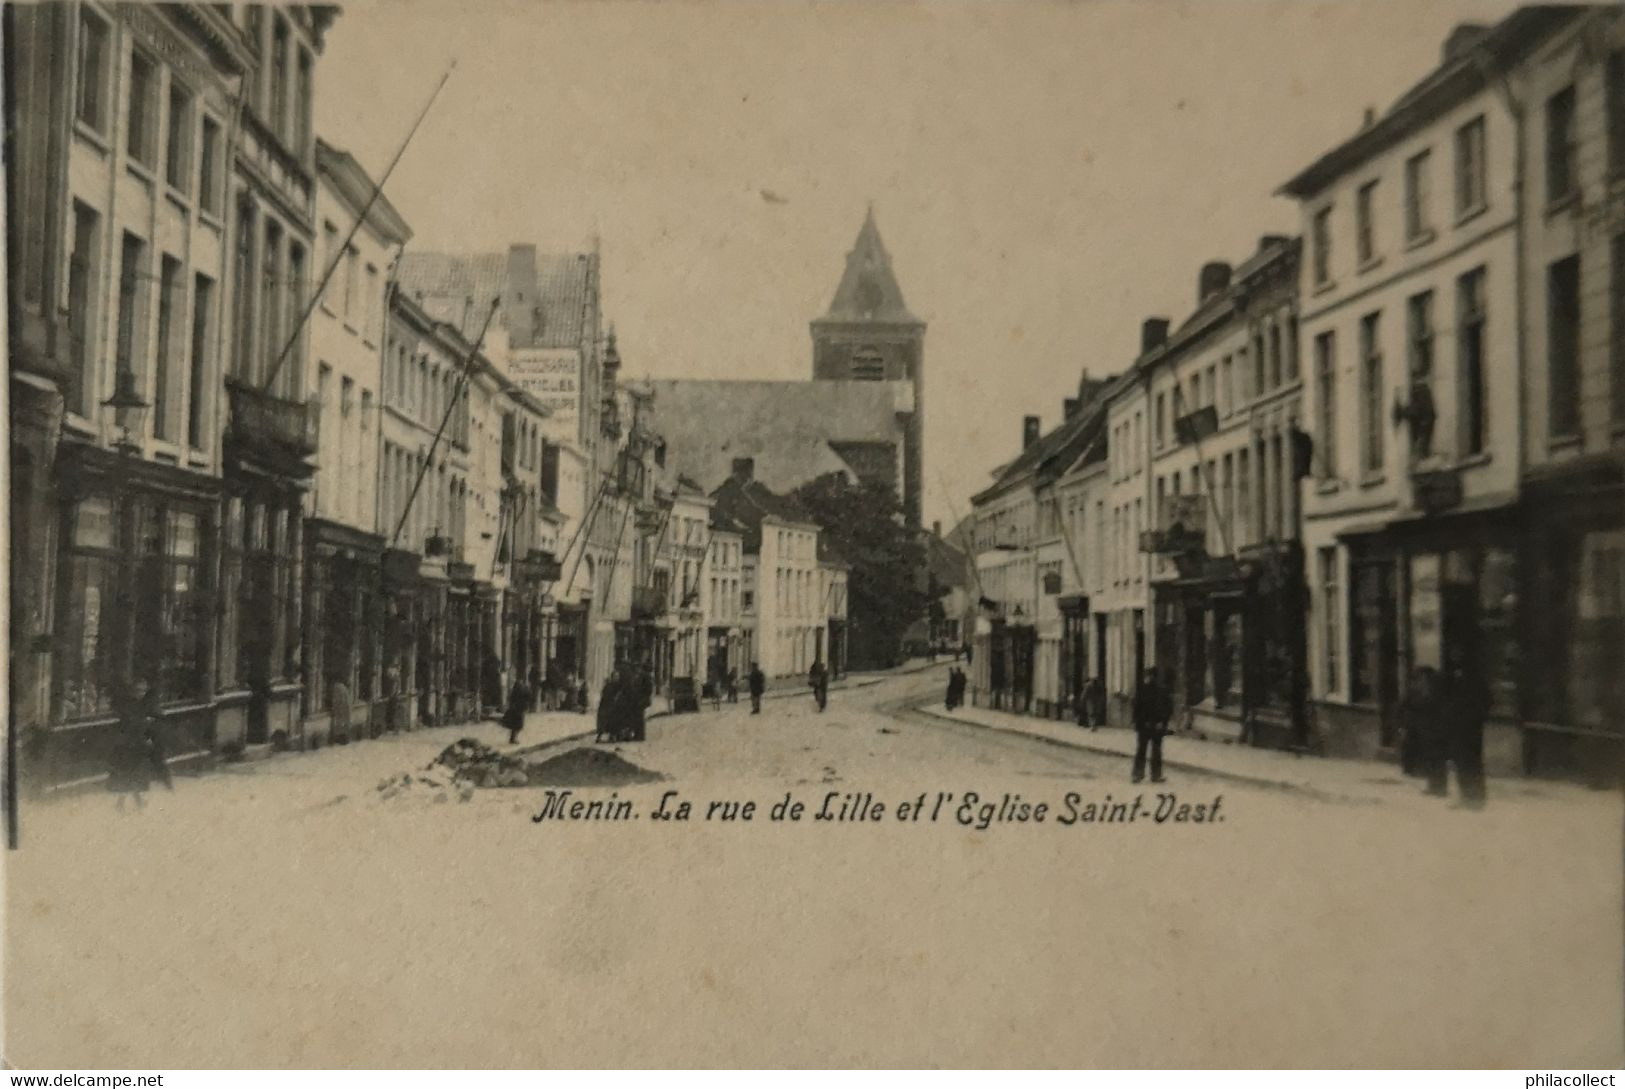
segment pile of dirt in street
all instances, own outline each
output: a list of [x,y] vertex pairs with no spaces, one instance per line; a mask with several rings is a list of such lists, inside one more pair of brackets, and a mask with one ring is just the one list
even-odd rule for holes
[[438,802],[471,800],[476,788],[505,788],[543,785],[576,787],[617,786],[659,781],[666,777],[642,768],[613,753],[591,748],[578,748],[534,764],[517,755],[507,754],[471,738],[463,738],[448,746],[423,771],[402,773],[382,780],[376,790],[382,800],[410,797]]
[[454,796],[460,803],[472,800],[474,784],[458,777],[451,769],[431,764],[428,769],[420,772],[405,772],[382,780],[376,789],[380,800],[387,801],[404,798],[412,798],[440,803],[450,801]]
[[662,774],[644,769],[612,752],[588,747],[580,747],[530,766],[531,782],[538,785],[580,787],[622,786],[660,781],[666,778]]
[[472,738],[462,738],[442,751],[428,769],[432,772],[437,768],[448,769],[456,780],[477,787],[517,787],[530,785],[529,764],[519,756],[505,754]]

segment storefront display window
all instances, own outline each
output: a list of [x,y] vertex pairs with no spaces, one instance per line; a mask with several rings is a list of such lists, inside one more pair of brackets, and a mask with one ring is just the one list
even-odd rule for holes
[[1244,640],[1243,617],[1240,608],[1233,602],[1216,603],[1215,618],[1215,650],[1212,656],[1215,704],[1222,709],[1239,705],[1244,665]]
[[137,673],[152,679],[165,703],[203,698],[207,692],[208,618],[212,604],[204,575],[204,534],[206,523],[200,512],[174,508],[148,507],[141,510],[141,546],[137,606],[139,637],[135,644]]
[[220,586],[221,611],[216,660],[219,687],[223,692],[236,688],[241,681],[240,666],[240,628],[243,573],[243,510],[240,498],[227,499],[221,534],[222,544]]
[[1517,628],[1518,600],[1515,553],[1509,549],[1485,549],[1479,574],[1478,626],[1482,643],[1482,666],[1489,688],[1492,715],[1516,719],[1518,712],[1519,642]]
[[1617,732],[1625,730],[1625,686],[1618,660],[1618,649],[1625,641],[1625,529],[1585,533],[1578,541],[1578,573],[1571,616],[1570,649],[1565,697],[1570,725]]
[[118,566],[113,503],[104,496],[83,499],[72,508],[64,538],[67,545],[60,573],[63,597],[58,660],[55,667],[60,703],[60,719],[71,722],[112,711],[112,687],[117,675],[116,584]]

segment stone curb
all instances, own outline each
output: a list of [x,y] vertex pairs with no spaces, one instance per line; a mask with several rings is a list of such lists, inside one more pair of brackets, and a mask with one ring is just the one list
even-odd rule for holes
[[[1323,789],[1289,781],[1214,768],[1181,760],[1170,760],[1165,755],[1163,763],[1165,769],[1199,775],[1298,794],[1322,800],[1353,802],[1366,802],[1372,799],[1355,795],[1329,792]],[[934,709],[929,705],[919,705],[911,708],[917,713],[963,726],[994,730],[1061,747],[1132,761],[1134,755],[1114,748],[1054,737],[1015,726],[993,725],[978,721],[957,718]]]

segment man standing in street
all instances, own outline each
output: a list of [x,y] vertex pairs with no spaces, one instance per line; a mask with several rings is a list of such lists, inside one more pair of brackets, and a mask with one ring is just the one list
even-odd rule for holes
[[762,697],[765,690],[765,677],[757,662],[752,662],[748,679],[748,683],[753,715],[760,713]]
[[596,729],[595,742],[609,741],[614,742],[619,740],[620,724],[619,720],[623,704],[622,687],[619,666],[611,672],[602,690],[596,714]]
[[1171,705],[1154,668],[1147,669],[1134,697],[1133,716],[1137,738],[1132,777],[1134,783],[1141,782],[1145,775],[1148,753],[1150,762],[1151,782],[1162,783],[1162,741],[1166,731]]
[[827,704],[828,682],[828,675],[827,668],[821,660],[816,660],[809,671],[809,684],[813,691],[814,697],[820,712],[824,711]]
[[628,713],[631,740],[642,741],[646,739],[646,714],[651,703],[655,687],[652,667],[646,663],[638,669],[637,679],[633,688],[635,695]]
[[[1445,712],[1443,716],[1450,760],[1455,764],[1461,807],[1473,809],[1483,808],[1486,798],[1486,787],[1483,763],[1483,736],[1490,705],[1488,687],[1480,672],[1470,664],[1470,656],[1464,649],[1452,654],[1445,685]],[[1441,767],[1438,777],[1442,781],[1444,775]]]

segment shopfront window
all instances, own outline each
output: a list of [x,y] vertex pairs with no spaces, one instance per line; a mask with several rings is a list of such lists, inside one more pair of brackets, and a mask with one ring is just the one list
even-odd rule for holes
[[1383,671],[1391,667],[1397,652],[1395,627],[1397,611],[1393,565],[1385,561],[1351,564],[1352,594],[1350,612],[1350,698],[1352,702],[1374,706],[1383,702],[1387,694]]
[[1570,564],[1579,577],[1573,579],[1566,626],[1567,657],[1560,719],[1573,726],[1618,732],[1625,728],[1625,683],[1618,665],[1618,648],[1625,639],[1625,530],[1588,532],[1573,540]]
[[207,523],[199,511],[158,507],[141,510],[141,548],[137,614],[139,627],[135,658],[137,674],[149,678],[157,687],[164,703],[203,698],[207,691],[208,618],[212,604],[206,581],[205,535]]
[[55,667],[61,721],[72,721],[110,712],[118,657],[115,592],[118,565],[114,507],[110,498],[100,496],[83,499],[71,508],[63,539],[66,545],[59,577],[62,585],[60,648]]
[[1243,667],[1243,616],[1238,602],[1216,600],[1214,616],[1214,645],[1211,657],[1213,677],[1213,693],[1216,706],[1220,708],[1234,707],[1240,702]]
[[1492,715],[1516,719],[1518,711],[1519,642],[1516,622],[1518,599],[1515,553],[1507,549],[1491,548],[1484,551],[1478,581],[1478,628],[1482,641],[1482,665],[1489,688]]
[[231,498],[225,503],[225,516],[221,532],[221,559],[220,592],[221,608],[216,666],[218,673],[218,686],[221,691],[228,691],[237,687],[241,681],[239,654],[240,644],[240,602],[243,580],[243,512],[241,499]]

